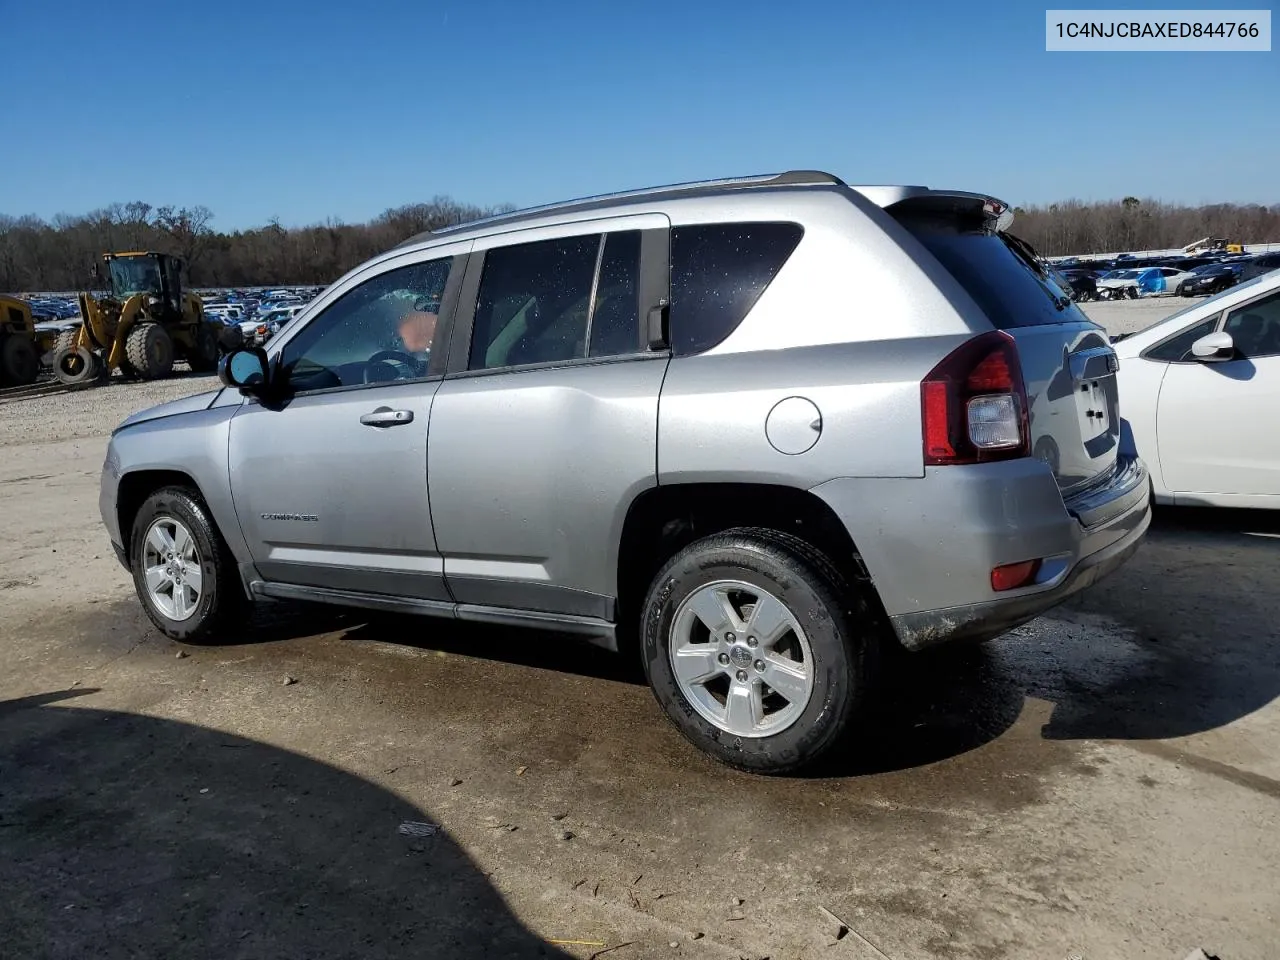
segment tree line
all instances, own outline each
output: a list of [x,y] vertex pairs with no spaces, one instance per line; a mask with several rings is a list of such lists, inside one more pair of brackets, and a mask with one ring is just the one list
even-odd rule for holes
[[[429,201],[389,209],[365,224],[347,224],[336,221],[301,227],[284,227],[276,220],[254,229],[221,233],[212,226],[213,214],[207,207],[152,206],[146,202],[118,203],[79,216],[59,215],[48,221],[31,215],[17,217],[0,214],[0,292],[71,291],[90,286],[90,269],[104,252],[147,249],[177,254],[187,260],[189,283],[197,287],[325,285],[358,264],[423,231],[510,210],[510,205],[484,208],[438,196]],[[1013,230],[1045,256],[1179,247],[1209,235],[1246,243],[1280,242],[1280,206],[1221,204],[1192,207],[1127,197],[1120,201],[1086,203],[1075,199],[1044,206],[1016,207]]]
[[1280,242],[1280,206],[1217,204],[1192,207],[1130,197],[1115,202],[1089,203],[1073,200],[1043,206],[1015,207],[1011,231],[1027,241],[1042,255],[1049,256],[1179,248],[1209,236],[1245,243]]
[[17,217],[0,214],[0,292],[70,291],[90,288],[92,267],[106,251],[151,250],[180,255],[188,264],[188,284],[193,287],[234,287],[327,284],[353,267],[416,234],[512,209],[511,205],[483,208],[443,197],[389,209],[365,224],[347,224],[336,221],[291,229],[274,220],[259,228],[223,233],[212,227],[213,213],[206,207],[152,206],[144,202],[118,203],[79,216],[59,215],[47,221],[32,215]]

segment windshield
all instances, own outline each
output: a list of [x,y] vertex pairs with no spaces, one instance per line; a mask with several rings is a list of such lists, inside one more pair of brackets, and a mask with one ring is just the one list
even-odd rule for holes
[[153,293],[158,296],[162,292],[159,266],[153,258],[113,259],[109,261],[112,290],[116,296],[122,297],[138,293]]

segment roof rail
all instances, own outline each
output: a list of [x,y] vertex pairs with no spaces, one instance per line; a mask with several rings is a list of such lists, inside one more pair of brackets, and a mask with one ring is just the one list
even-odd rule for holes
[[412,245],[430,238],[480,226],[525,220],[544,214],[613,201],[708,190],[746,187],[819,185],[832,186],[844,186],[844,180],[824,171],[794,170],[781,173],[689,182],[590,196],[526,208],[442,227],[413,236],[399,244],[397,248]]

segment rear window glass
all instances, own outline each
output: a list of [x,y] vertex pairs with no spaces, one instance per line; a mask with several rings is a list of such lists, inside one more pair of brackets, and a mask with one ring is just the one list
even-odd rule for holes
[[971,296],[995,327],[1003,329],[1037,325],[1088,321],[1087,316],[1069,299],[1069,291],[1063,290],[1048,273],[1039,273],[1020,257],[1002,237],[957,219],[912,217],[908,215],[897,218],[933,255]]
[[799,243],[803,231],[801,225],[784,222],[757,222],[690,225],[671,229],[671,274],[670,341],[674,355],[685,355],[707,350],[721,342],[740,324]]

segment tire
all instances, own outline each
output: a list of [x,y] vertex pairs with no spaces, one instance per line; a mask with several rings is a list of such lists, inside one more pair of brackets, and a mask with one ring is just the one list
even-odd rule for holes
[[140,378],[148,380],[160,379],[170,375],[174,360],[174,347],[172,339],[167,331],[156,322],[145,321],[133,327],[127,335],[125,353],[129,364]]
[[53,356],[53,369],[56,377],[61,383],[75,385],[88,383],[101,378],[103,367],[98,355],[86,347],[62,342],[65,334],[59,337]]
[[25,334],[7,334],[0,339],[0,382],[16,386],[25,386],[35,382],[39,375],[41,367],[40,357],[33,342]]
[[[198,492],[186,487],[167,487],[156,491],[144,502],[134,519],[130,534],[129,558],[137,595],[153,624],[170,639],[190,643],[215,643],[240,621],[248,606],[234,558],[216,528]],[[159,548],[165,541],[164,532],[177,550],[172,560]],[[160,587],[153,592],[149,579]],[[170,564],[181,559],[182,567]],[[176,534],[180,526],[186,536]],[[161,575],[154,573],[157,568],[166,572]]]
[[[675,555],[654,578],[642,611],[641,648],[646,677],[661,708],[689,741],[721,762],[743,770],[767,774],[790,774],[812,766],[833,752],[869,705],[880,658],[880,633],[861,590],[846,583],[829,558],[801,539],[772,530],[742,527],[698,540]],[[773,642],[751,636],[749,626],[764,597],[778,603],[798,630],[784,626]],[[692,609],[710,595],[715,615],[724,608],[719,589],[739,615],[736,622],[724,617],[722,624],[734,625],[732,647]],[[703,682],[677,678],[673,662],[672,647],[695,650],[686,662],[718,675]],[[788,671],[778,672],[774,665],[780,662],[790,666],[788,687],[801,691],[795,698],[774,692],[757,701],[755,691],[769,691],[768,676],[787,682]],[[736,717],[757,723],[750,731],[731,722],[729,699],[740,706],[749,690],[755,713]],[[752,597],[756,599],[749,617],[741,601]],[[706,635],[708,652],[697,651],[704,643],[687,641]]]
[[194,347],[187,359],[193,372],[204,373],[216,371],[219,360],[219,347],[216,335],[206,322],[201,321],[197,326],[194,337]]

